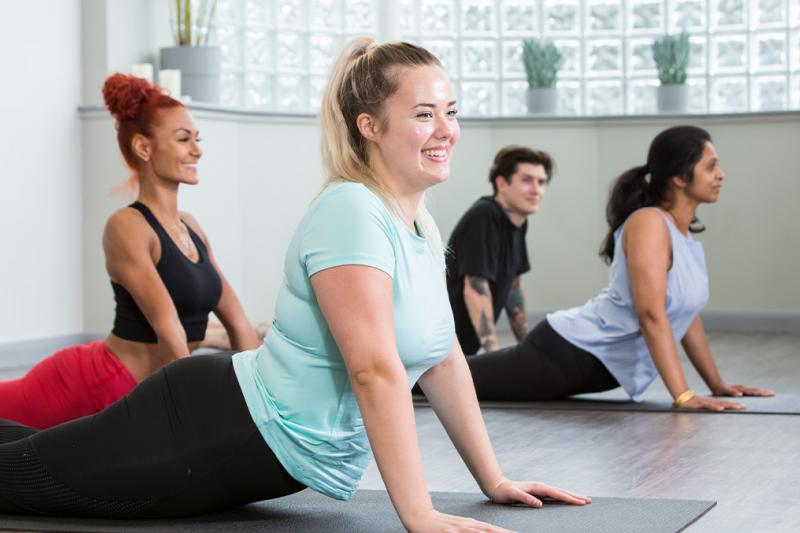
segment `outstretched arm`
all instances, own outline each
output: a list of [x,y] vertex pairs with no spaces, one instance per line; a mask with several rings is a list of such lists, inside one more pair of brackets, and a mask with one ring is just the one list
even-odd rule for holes
[[505,308],[509,323],[517,342],[521,342],[524,338],[528,330],[528,326],[524,300],[524,295],[521,285],[521,278],[518,274],[513,282],[512,287],[506,302]]
[[480,343],[481,348],[485,351],[491,351],[499,348],[495,325],[492,296],[488,280],[481,277],[466,275],[464,281],[464,287],[463,294],[466,307],[472,324]]
[[190,355],[186,334],[170,295],[156,269],[151,249],[157,241],[155,235],[139,213],[131,209],[120,209],[107,220],[103,236],[103,245],[107,271],[113,281],[122,285],[131,295],[157,336],[157,349],[164,362]]
[[479,525],[482,531],[505,531],[473,520],[439,513],[434,510],[424,475],[407,375],[397,352],[392,305],[393,283],[389,275],[375,268],[357,265],[346,265],[323,270],[310,277],[321,310],[343,357],[377,465],[392,502],[404,526],[411,532],[443,531],[447,530],[460,531]]
[[[684,372],[681,366],[672,328],[666,313],[667,272],[671,266],[671,238],[665,221],[659,212],[650,209],[640,211],[630,217],[625,226],[622,242],[626,254],[628,270],[634,303],[642,334],[658,371],[672,397],[684,399],[690,394]],[[714,410],[733,409],[743,409],[745,405],[706,397],[695,396],[681,403],[682,407]]]
[[591,502],[589,498],[539,483],[511,481],[504,477],[495,456],[480,410],[470,372],[461,348],[456,341],[452,350],[444,361],[428,370],[420,380],[420,385],[446,430],[450,438],[484,494],[496,503],[522,503],[535,507],[541,507],[542,503],[536,496],[554,498],[571,504],[580,505]]
[[773,396],[775,392],[738,384],[727,384],[722,378],[717,368],[707,340],[701,318],[696,316],[682,340],[682,344],[690,360],[713,394],[719,396]]
[[230,349],[237,350],[244,350],[257,348],[260,344],[253,326],[247,318],[242,306],[235,293],[216,262],[210,243],[195,219],[187,213],[182,213],[182,218],[189,223],[194,231],[198,234],[205,244],[209,259],[220,277],[222,288],[221,298],[213,311],[225,328],[230,345]]

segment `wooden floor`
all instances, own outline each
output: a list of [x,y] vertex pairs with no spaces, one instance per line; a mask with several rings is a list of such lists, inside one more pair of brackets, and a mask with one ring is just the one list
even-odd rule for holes
[[[542,481],[594,496],[716,500],[718,505],[687,530],[693,532],[800,532],[800,516],[797,487],[800,483],[800,415],[720,415],[712,414],[497,410],[484,410],[484,417],[500,463],[509,477]],[[787,392],[800,392],[800,335],[782,334],[712,332],[709,339],[725,379]],[[419,407],[415,413],[429,486],[432,491],[479,491],[432,411]],[[374,462],[365,474],[361,488],[384,488]],[[705,391],[693,370],[686,370],[693,388]]]
[[[501,464],[509,477],[540,480],[594,496],[717,500],[718,505],[688,529],[692,532],[800,532],[800,514],[796,487],[800,482],[800,415],[737,415],[564,411],[486,410],[483,414]],[[723,375],[729,382],[742,382],[786,392],[800,392],[800,334],[711,332],[710,341]],[[430,408],[416,410],[418,430],[430,489],[436,491],[479,491]],[[361,487],[367,489],[384,488],[374,462],[365,474]],[[694,389],[703,390],[693,370],[686,371]],[[23,373],[24,369],[0,372],[0,379],[8,379]],[[653,387],[663,387],[659,381]]]

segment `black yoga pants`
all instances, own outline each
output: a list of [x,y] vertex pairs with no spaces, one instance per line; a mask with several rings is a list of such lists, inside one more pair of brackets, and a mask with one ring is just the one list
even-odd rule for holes
[[263,439],[251,418],[234,372],[230,354],[196,356],[180,360],[163,368],[142,382],[127,396],[100,413],[39,431],[12,422],[0,421],[0,514],[35,514],[122,518],[176,517],[229,509],[248,503],[292,494],[305,488],[285,471]]
[[547,321],[543,320],[517,345],[491,352],[467,357],[479,400],[520,401],[532,401],[561,399],[575,394],[604,391],[619,387],[619,383],[595,356],[571,344],[552,329]]

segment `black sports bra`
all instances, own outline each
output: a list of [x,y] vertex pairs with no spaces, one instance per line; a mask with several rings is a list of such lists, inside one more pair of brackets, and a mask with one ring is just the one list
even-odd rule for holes
[[[208,252],[201,238],[187,225],[190,236],[198,251],[199,259],[195,264],[182,253],[149,209],[141,202],[134,202],[130,207],[139,211],[158,235],[161,246],[161,255],[156,268],[176,308],[180,321],[184,328],[189,342],[199,341],[204,338],[208,320],[208,315],[217,305],[221,297],[222,289],[221,279],[208,258]],[[129,292],[121,284],[111,282],[116,304],[115,318],[112,333],[120,338],[137,342],[156,343],[159,339]]]

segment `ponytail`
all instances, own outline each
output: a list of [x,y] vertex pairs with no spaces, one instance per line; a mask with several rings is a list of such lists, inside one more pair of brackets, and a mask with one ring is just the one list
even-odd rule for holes
[[[672,177],[679,177],[689,184],[693,181],[695,164],[701,159],[706,142],[712,141],[709,133],[703,129],[693,126],[675,126],[660,132],[651,143],[645,165],[631,168],[616,179],[610,193],[606,209],[606,219],[610,228],[600,249],[600,255],[609,264],[613,261],[615,244],[614,235],[616,231],[634,211],[643,207],[660,206],[669,200],[668,196]],[[699,232],[705,229],[695,217],[689,231]]]
[[628,169],[616,179],[610,193],[606,209],[606,219],[609,226],[609,230],[604,240],[600,254],[609,265],[613,259],[615,243],[614,235],[616,231],[634,211],[642,207],[652,205],[650,195],[648,194],[649,184],[646,178],[649,170],[646,164]]
[[[398,213],[397,203],[386,186],[377,178],[370,167],[368,159],[367,142],[358,128],[357,117],[365,112],[379,120],[383,117],[383,103],[399,89],[400,77],[394,71],[395,67],[441,66],[439,60],[427,50],[407,42],[396,41],[377,43],[372,37],[358,37],[345,44],[332,70],[322,101],[320,112],[322,162],[326,173],[326,184],[343,181],[363,184],[379,197],[391,211]],[[422,202],[416,217],[432,249],[441,250],[441,243],[427,221],[431,218]]]

